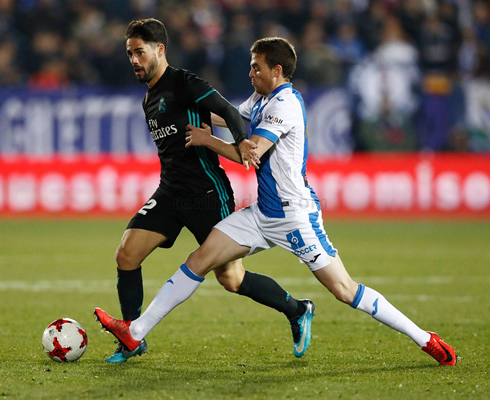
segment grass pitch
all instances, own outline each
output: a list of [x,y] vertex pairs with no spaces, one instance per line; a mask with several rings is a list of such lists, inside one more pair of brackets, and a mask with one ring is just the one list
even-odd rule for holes
[[[114,315],[120,315],[115,284],[114,253],[127,221],[21,220],[1,220],[0,225],[0,396],[10,398],[172,398],[179,399],[212,398],[446,398],[489,398],[490,293],[490,223],[483,222],[327,222],[326,230],[352,276],[357,280],[376,289],[424,329],[437,331],[462,356],[456,368],[442,367],[424,353],[408,338],[382,325],[365,314],[337,302],[291,254],[277,248],[245,260],[245,268],[273,276],[295,297],[313,299],[318,308],[313,323],[313,339],[309,351],[299,360],[293,356],[290,328],[284,316],[242,297],[224,292],[210,274],[194,296],[175,310],[148,335],[149,354],[120,365],[110,365],[102,361],[115,350],[112,336],[101,332],[92,315],[93,308],[98,305]],[[51,321],[62,317],[76,318],[85,328],[89,339],[88,349],[82,359],[72,364],[56,364],[44,355],[41,344],[42,331]],[[163,284],[197,245],[186,230],[172,249],[156,251],[144,264],[145,308]]]

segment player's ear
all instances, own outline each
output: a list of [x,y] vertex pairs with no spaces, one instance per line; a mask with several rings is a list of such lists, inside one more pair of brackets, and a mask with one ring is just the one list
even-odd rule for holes
[[165,54],[165,45],[161,44],[159,44],[157,48],[157,52],[159,57],[160,57]]
[[274,71],[274,76],[277,78],[283,75],[283,70],[282,66],[278,64],[278,65],[275,66]]

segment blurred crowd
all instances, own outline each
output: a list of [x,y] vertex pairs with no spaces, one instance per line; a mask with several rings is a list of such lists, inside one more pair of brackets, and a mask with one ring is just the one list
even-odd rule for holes
[[0,83],[1,87],[24,85],[37,89],[51,90],[74,84],[120,86],[137,85],[125,54],[124,35],[128,22],[137,18],[156,17],[166,24],[169,35],[168,58],[171,65],[188,69],[202,76],[230,98],[250,93],[249,68],[249,48],[256,38],[271,36],[287,37],[295,46],[300,60],[293,81],[298,90],[306,91],[316,87],[344,86],[351,95],[355,120],[354,133],[357,150],[427,150],[490,151],[490,1],[486,0],[136,0],[0,0]]

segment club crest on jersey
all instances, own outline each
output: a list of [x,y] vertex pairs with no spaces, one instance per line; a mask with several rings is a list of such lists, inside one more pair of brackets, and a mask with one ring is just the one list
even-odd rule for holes
[[161,97],[159,102],[159,106],[158,109],[160,113],[164,113],[166,110],[166,105],[164,97]]
[[287,240],[291,243],[291,247],[294,251],[300,248],[305,246],[305,243],[303,239],[299,230],[296,230],[291,232],[286,235]]

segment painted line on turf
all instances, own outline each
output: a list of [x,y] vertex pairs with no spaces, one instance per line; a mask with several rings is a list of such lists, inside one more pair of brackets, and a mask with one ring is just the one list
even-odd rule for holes
[[[0,292],[9,291],[66,293],[70,292],[87,293],[116,293],[116,284],[114,280],[41,280],[37,281],[19,280],[0,281]],[[374,277],[356,277],[355,280],[369,285],[417,285],[480,284],[490,284],[490,277],[453,277],[443,276],[421,277],[388,277],[376,276]],[[296,295],[302,297],[327,298],[331,296],[318,282],[313,276],[303,278],[278,278],[277,281],[282,285],[289,288],[295,287]],[[414,295],[403,295],[397,294],[391,295],[387,294],[391,300],[426,302],[444,299],[453,302],[470,302],[483,297],[481,296],[474,296]],[[221,288],[218,282],[214,280],[206,280],[200,289],[195,294],[199,296],[222,296],[229,294]],[[159,280],[146,279],[144,283],[145,291],[158,291],[164,282]]]
[[[448,284],[475,283],[490,283],[490,276],[465,276],[461,277],[455,276],[440,276],[418,277],[381,276],[372,276],[368,277],[353,277],[354,281],[370,285],[391,285],[395,284],[404,285],[444,285]],[[281,285],[319,285],[318,281],[313,277],[309,277],[307,278],[280,278],[276,279]]]
[[[392,301],[407,302],[438,302],[443,301],[449,303],[469,303],[486,299],[490,300],[490,296],[474,296],[468,295],[464,296],[442,295],[399,295],[386,293],[385,297]],[[333,299],[333,295],[329,293],[326,289],[321,289],[320,285],[320,291],[311,292],[297,292],[297,298],[328,299]],[[199,290],[195,292],[193,296],[216,297],[227,295],[226,291],[218,289],[209,289],[199,288]]]
[[[48,292],[55,293],[72,293],[76,292],[81,293],[111,293],[116,294],[115,282],[111,280],[53,280],[51,281],[39,281],[35,282],[23,281],[0,281],[0,291]],[[442,301],[452,303],[468,303],[478,301],[485,299],[490,300],[490,296],[472,296],[468,295],[464,296],[444,295],[403,295],[386,293],[386,297],[393,301],[408,302],[435,302]],[[218,297],[227,296],[230,294],[218,286],[217,281],[207,285],[211,288],[200,287],[195,293],[193,297]],[[312,281],[318,290],[310,291],[298,291],[297,296],[300,297],[320,299],[327,298],[332,298],[332,295],[315,280]],[[154,290],[156,293],[160,287],[161,282],[154,280],[149,280],[145,282],[145,290]]]
[[114,280],[41,280],[35,281],[13,280],[11,281],[0,281],[0,291],[19,291],[42,292],[71,292],[88,293],[113,292],[117,289]]
[[[37,291],[75,291],[85,292],[112,291],[116,289],[116,284],[114,280],[39,280],[35,281],[29,280],[5,280],[0,282],[0,290]],[[373,277],[354,277],[355,281],[370,285],[391,285],[395,284],[406,285],[436,285],[459,284],[485,284],[490,283],[490,276],[481,277],[458,277],[442,276],[420,277],[397,277],[375,276]],[[322,287],[314,277],[307,277],[305,278],[275,278],[281,285],[288,286],[315,286]],[[144,286],[149,289],[159,288],[164,284],[164,280],[145,279]],[[219,282],[208,278],[202,285],[212,287],[220,287]]]

